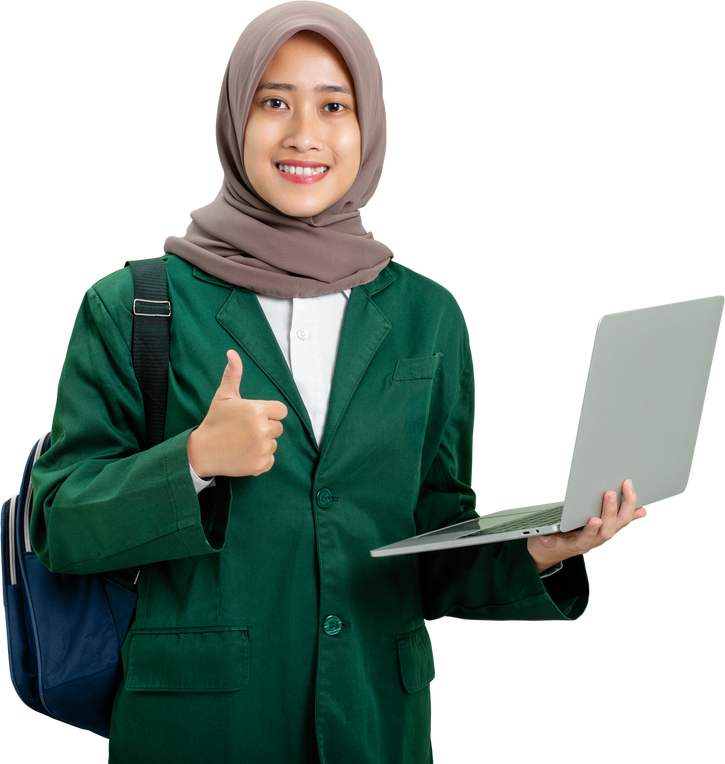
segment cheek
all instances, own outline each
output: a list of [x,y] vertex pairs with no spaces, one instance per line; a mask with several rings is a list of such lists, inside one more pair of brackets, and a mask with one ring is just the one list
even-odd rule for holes
[[266,131],[255,121],[249,118],[244,136],[242,153],[243,157],[243,164],[250,181],[254,184],[254,178],[258,176],[260,170],[264,163],[265,147],[269,143],[266,139]]
[[355,129],[350,129],[340,136],[338,145],[339,155],[344,161],[346,173],[349,178],[350,186],[355,179],[359,171],[361,159],[361,140],[359,128],[356,124]]

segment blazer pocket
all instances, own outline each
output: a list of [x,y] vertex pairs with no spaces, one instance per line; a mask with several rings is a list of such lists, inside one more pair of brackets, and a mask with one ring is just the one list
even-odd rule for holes
[[426,627],[423,625],[413,632],[396,637],[401,677],[404,688],[410,695],[429,685],[435,676],[432,647]]
[[224,692],[240,690],[247,684],[249,672],[249,641],[247,628],[215,627],[205,628],[144,630],[130,634],[125,647],[125,686],[127,690],[139,691],[200,692]]
[[442,352],[429,356],[398,360],[392,378],[392,382],[419,380],[428,380],[433,378],[440,360],[443,356]]

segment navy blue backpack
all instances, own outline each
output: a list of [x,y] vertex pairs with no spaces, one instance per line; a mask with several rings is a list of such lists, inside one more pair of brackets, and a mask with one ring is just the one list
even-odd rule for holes
[[[30,542],[30,516],[33,501],[32,466],[51,444],[49,432],[35,444],[26,464],[19,494],[6,502],[2,509],[2,565],[3,593],[11,678],[19,696],[30,708],[64,722],[108,737],[113,699],[122,676],[120,647],[131,623],[137,598],[135,587],[136,571],[119,571],[103,574],[76,575],[51,573],[35,555]],[[144,398],[147,428],[147,448],[162,441],[166,404],[171,306],[169,301],[164,260],[131,261],[134,280],[133,366]]]

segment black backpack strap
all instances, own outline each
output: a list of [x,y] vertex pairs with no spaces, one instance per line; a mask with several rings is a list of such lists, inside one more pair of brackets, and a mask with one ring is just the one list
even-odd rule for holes
[[126,265],[131,267],[134,283],[132,354],[133,366],[143,397],[147,429],[146,448],[162,443],[163,439],[167,397],[170,336],[171,305],[169,299],[165,261],[161,258],[127,261]]
[[[165,262],[161,257],[127,262],[126,266],[131,267],[134,283],[132,353],[133,368],[143,397],[146,423],[146,449],[163,442],[166,412],[170,342],[171,305],[169,297]],[[132,568],[108,572],[104,576],[129,589],[134,590],[140,570]]]

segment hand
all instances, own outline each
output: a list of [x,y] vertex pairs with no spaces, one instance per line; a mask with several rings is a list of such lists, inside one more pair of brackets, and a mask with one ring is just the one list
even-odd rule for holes
[[642,507],[637,507],[637,495],[630,480],[625,480],[622,487],[623,499],[621,507],[617,508],[617,494],[613,491],[607,492],[604,497],[601,518],[593,518],[581,529],[548,536],[529,537],[527,544],[529,552],[539,573],[568,558],[583,554],[611,539],[615,534],[634,520],[646,516],[646,510]]
[[287,407],[279,401],[249,400],[241,398],[239,390],[243,371],[242,362],[237,352],[230,349],[227,353],[228,363],[223,373],[221,382],[212,400],[208,413],[198,428],[191,433],[187,442],[187,451],[190,465],[199,477],[204,478],[223,475],[236,477],[243,476],[257,476],[271,469],[273,465],[277,442],[283,431],[281,420],[287,416]]

